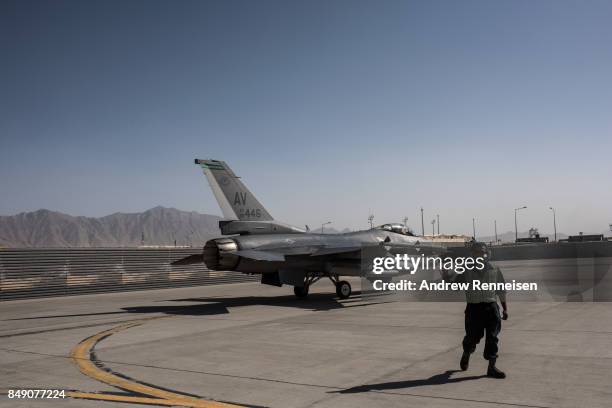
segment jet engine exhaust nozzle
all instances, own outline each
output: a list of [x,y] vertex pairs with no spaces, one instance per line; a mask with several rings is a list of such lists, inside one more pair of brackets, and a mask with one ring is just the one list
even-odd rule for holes
[[231,253],[238,250],[238,246],[234,240],[227,238],[220,238],[207,241],[204,247],[202,257],[205,264],[209,269],[216,270],[233,270],[237,267],[239,260],[239,256]]

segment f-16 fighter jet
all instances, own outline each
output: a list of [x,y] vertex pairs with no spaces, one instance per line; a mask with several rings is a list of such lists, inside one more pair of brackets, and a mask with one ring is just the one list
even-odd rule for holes
[[247,188],[224,161],[195,159],[195,163],[201,167],[219,204],[225,219],[219,222],[221,233],[230,237],[213,239],[206,242],[202,253],[179,260],[175,264],[189,264],[203,261],[210,270],[234,271],[261,275],[261,283],[280,287],[284,284],[293,286],[295,295],[300,298],[306,297],[312,284],[322,278],[328,278],[335,284],[337,295],[343,299],[348,298],[352,291],[350,283],[339,278],[343,276],[364,276],[365,272],[361,266],[362,249],[367,248],[381,249],[383,257],[393,246],[413,250],[429,243],[421,237],[416,237],[402,224],[387,224],[367,230],[336,234],[326,234],[312,233],[275,220],[262,204]]

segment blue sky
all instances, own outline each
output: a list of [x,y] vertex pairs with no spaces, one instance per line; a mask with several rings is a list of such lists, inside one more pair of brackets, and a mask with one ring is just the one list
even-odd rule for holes
[[4,1],[0,3],[2,63],[0,67],[0,215],[46,208],[76,215],[100,216],[119,211],[133,213],[158,205],[221,214],[193,158],[225,159],[276,218],[297,225],[316,225],[331,220],[337,228],[363,228],[371,211],[377,222],[398,221],[407,215],[412,226],[420,225],[418,208],[423,205],[427,220],[440,213],[442,232],[469,233],[475,216],[479,235],[492,234],[494,218],[500,232],[514,228],[513,208],[527,204],[519,219],[524,230],[533,225],[545,232],[553,230],[549,206],[556,206],[561,232],[606,231],[612,217],[612,3],[603,1],[459,1],[191,1],[48,1]]

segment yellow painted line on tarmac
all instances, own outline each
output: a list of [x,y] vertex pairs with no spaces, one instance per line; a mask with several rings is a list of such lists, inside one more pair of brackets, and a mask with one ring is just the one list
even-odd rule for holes
[[72,398],[79,399],[99,400],[106,401],[121,402],[139,404],[155,405],[174,406],[180,405],[174,401],[156,398],[139,397],[114,395],[110,394],[105,394],[81,392],[75,391],[77,392],[67,392],[66,395]]
[[122,324],[96,334],[84,340],[74,347],[71,352],[71,358],[83,374],[93,379],[115,387],[148,396],[154,398],[78,392],[77,391],[68,393],[72,398],[91,399],[161,405],[208,408],[241,408],[241,406],[201,399],[178,393],[168,391],[131,381],[104,370],[95,365],[90,358],[91,352],[100,341],[118,332],[143,324],[147,319],[139,321]]

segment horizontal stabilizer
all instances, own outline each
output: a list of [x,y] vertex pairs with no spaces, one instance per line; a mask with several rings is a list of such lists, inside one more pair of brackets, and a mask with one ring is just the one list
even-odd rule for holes
[[184,265],[189,265],[203,262],[203,259],[202,254],[194,254],[196,255],[191,255],[173,262],[170,264],[173,265],[177,266]]

